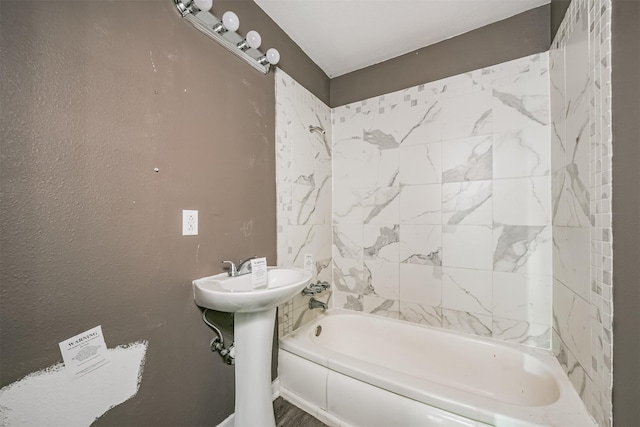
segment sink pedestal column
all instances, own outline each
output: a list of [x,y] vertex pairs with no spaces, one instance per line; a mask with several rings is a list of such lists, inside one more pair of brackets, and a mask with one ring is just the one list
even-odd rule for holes
[[276,307],[264,311],[244,313],[235,313],[234,318],[235,374],[235,404],[234,427],[275,427],[275,420],[272,403],[271,372],[272,348]]

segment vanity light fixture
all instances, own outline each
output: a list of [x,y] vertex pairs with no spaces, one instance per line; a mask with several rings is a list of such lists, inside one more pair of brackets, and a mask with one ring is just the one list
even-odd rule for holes
[[270,71],[271,67],[277,64],[281,58],[277,49],[273,48],[268,49],[264,55],[259,49],[262,41],[260,34],[254,30],[250,30],[244,38],[237,33],[240,23],[238,16],[232,10],[224,13],[221,20],[215,17],[210,11],[214,0],[173,0],[180,14],[196,28],[207,36],[220,44],[239,58],[243,60],[256,69],[266,74]]

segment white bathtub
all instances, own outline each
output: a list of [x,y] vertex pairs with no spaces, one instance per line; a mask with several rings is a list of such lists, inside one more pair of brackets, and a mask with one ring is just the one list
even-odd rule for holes
[[330,309],[313,321],[280,340],[279,365],[280,392],[283,397],[332,426],[479,426],[486,424],[500,426],[559,426],[586,427],[594,424],[562,369],[550,352],[476,337],[346,310]]

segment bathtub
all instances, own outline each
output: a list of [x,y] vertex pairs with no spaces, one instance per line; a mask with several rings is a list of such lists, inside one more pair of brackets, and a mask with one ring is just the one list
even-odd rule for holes
[[279,361],[280,395],[331,426],[403,426],[576,426],[583,427],[595,425],[561,367],[550,352],[477,337],[341,309],[329,309],[313,321],[280,340]]

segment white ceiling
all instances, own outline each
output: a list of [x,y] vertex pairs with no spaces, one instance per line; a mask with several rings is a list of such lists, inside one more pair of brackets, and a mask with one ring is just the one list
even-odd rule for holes
[[398,56],[506,18],[550,2],[550,0],[254,0],[329,77],[333,78]]

